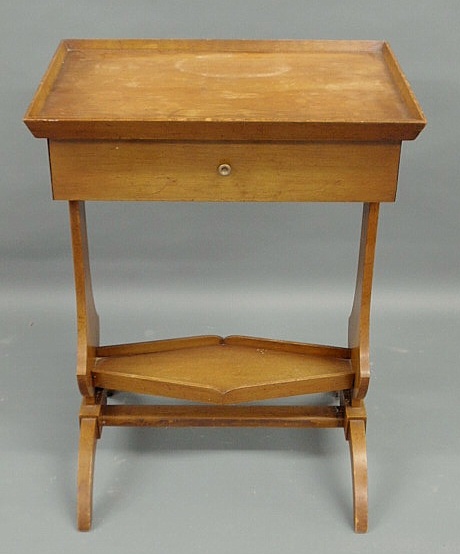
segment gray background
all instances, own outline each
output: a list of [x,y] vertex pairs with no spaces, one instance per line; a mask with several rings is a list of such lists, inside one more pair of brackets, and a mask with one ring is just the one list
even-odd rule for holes
[[[459,223],[458,166],[460,73],[458,69],[460,10],[458,0],[343,1],[208,0],[192,1],[3,0],[0,9],[0,111],[1,115],[0,184],[0,552],[79,552],[89,548],[115,552],[333,552],[458,552],[460,545],[458,502],[459,495],[460,441],[457,416],[459,316]],[[74,380],[75,330],[73,286],[66,204],[51,202],[45,141],[34,140],[20,120],[60,38],[126,37],[387,39],[392,45],[430,122],[418,141],[404,144],[397,204],[383,205],[376,265],[372,329],[373,378],[368,399],[368,440],[370,475],[370,532],[364,536],[353,535],[348,450],[340,430],[162,430],[106,429],[99,444],[96,468],[94,530],[88,535],[75,530],[75,479],[79,398]],[[100,204],[88,206],[95,289],[104,342],[121,342],[206,333],[235,333],[337,344],[346,344],[346,322],[352,299],[361,207],[350,205],[258,205]]]

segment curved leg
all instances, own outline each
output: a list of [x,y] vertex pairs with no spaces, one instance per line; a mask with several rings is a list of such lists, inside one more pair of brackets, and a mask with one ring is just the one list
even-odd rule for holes
[[91,529],[92,515],[93,478],[94,472],[94,463],[96,447],[96,443],[98,436],[98,427],[96,418],[81,418],[79,450],[78,462],[77,493],[77,515],[78,529],[81,531],[87,531]]
[[348,437],[350,450],[352,470],[353,486],[354,524],[355,533],[365,533],[368,528],[368,487],[367,466],[366,437],[365,422],[362,420],[351,420],[349,423]]

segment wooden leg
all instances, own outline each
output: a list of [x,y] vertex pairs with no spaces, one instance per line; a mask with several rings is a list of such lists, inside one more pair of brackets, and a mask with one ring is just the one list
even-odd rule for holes
[[96,443],[98,436],[98,423],[96,418],[82,418],[80,424],[80,435],[78,465],[78,473],[77,484],[78,488],[77,497],[77,517],[78,529],[81,531],[87,531],[91,529],[92,515],[93,478],[94,472],[94,464],[96,448]]
[[81,394],[85,397],[94,397],[95,393],[93,385],[91,372],[94,366],[95,350],[99,345],[99,320],[95,306],[92,288],[86,220],[85,205],[83,201],[70,201],[69,206],[74,264],[76,299],[77,303],[77,380]]
[[350,450],[352,471],[353,489],[354,523],[355,532],[359,533],[363,533],[367,532],[368,526],[368,484],[367,467],[366,436],[365,421],[356,419],[349,422],[348,433],[348,438]]
[[369,333],[371,298],[374,260],[377,234],[379,203],[368,203],[363,206],[363,211],[360,246],[356,286],[352,311],[349,320],[348,336],[350,348],[352,352],[351,361],[356,374],[352,397],[361,401],[366,395],[370,378],[369,343]]

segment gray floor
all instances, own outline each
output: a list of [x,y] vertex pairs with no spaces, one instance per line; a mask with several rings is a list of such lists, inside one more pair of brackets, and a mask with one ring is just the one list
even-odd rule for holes
[[[376,292],[373,327],[373,382],[368,398],[368,446],[370,481],[370,532],[363,537],[353,534],[350,468],[347,446],[341,430],[204,429],[106,429],[98,446],[95,483],[94,528],[89,535],[75,531],[75,481],[79,399],[74,380],[74,325],[72,289],[61,286],[55,289],[26,290],[20,295],[2,296],[1,361],[2,365],[1,428],[1,552],[77,552],[89,547],[112,552],[262,552],[334,551],[351,552],[457,552],[459,547],[458,518],[460,440],[455,426],[460,373],[451,370],[457,362],[458,306],[438,298],[436,304],[421,306],[410,293],[405,303],[395,304],[384,290]],[[199,312],[191,296],[187,311],[170,300],[165,290],[159,296],[159,308],[155,316],[143,307],[144,289],[124,299],[123,310],[110,305],[108,295],[101,293],[101,316],[114,336],[139,330],[142,339],[153,335],[151,328],[160,323],[175,334],[201,333],[199,313],[212,312],[213,331],[227,333],[229,322],[201,298]],[[342,328],[330,322],[336,319],[333,301],[345,312],[346,300],[324,298],[316,311],[311,304],[309,317],[300,316],[305,306],[298,306],[289,319],[287,309],[267,302],[257,314],[235,307],[235,297],[221,299],[219,308],[233,306],[233,319],[242,321],[245,333],[258,326],[261,335],[272,336],[276,322],[285,334],[297,340],[305,321],[313,321],[317,334],[339,339]],[[133,399],[121,394],[114,401],[125,402]]]

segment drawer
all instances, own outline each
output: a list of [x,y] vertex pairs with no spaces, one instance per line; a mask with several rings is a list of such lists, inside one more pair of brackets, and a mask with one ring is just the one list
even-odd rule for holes
[[152,201],[322,201],[344,201],[367,202],[395,201],[401,143],[334,142],[276,143],[179,142],[131,141],[50,141],[49,147],[53,193],[55,200],[129,200]]

